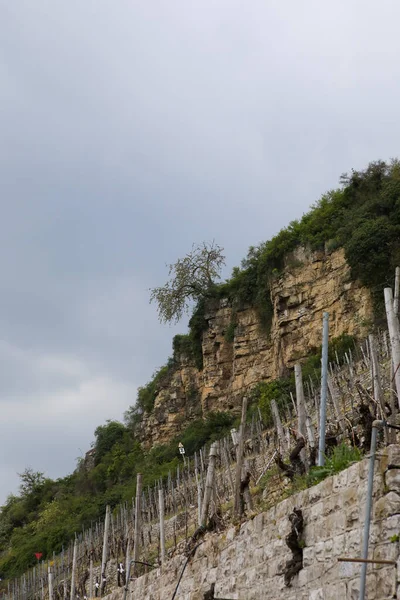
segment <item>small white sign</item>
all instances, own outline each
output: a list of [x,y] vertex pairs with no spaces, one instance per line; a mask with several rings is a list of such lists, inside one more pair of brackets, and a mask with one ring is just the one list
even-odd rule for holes
[[235,446],[238,445],[238,434],[236,429],[234,428],[232,428],[230,432],[231,432],[231,435],[233,443]]

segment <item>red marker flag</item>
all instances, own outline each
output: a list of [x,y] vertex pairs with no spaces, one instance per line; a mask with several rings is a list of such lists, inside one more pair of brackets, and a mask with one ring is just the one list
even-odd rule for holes
[[35,553],[35,556],[38,561],[40,560],[43,555],[44,554],[40,552],[36,552],[38,553]]

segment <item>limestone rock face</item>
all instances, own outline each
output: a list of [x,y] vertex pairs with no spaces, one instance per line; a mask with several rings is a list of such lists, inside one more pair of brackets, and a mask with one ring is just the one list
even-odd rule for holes
[[202,411],[200,391],[202,387],[202,374],[195,367],[185,363],[186,361],[180,361],[184,362],[173,374],[167,386],[161,388],[156,397],[154,408],[150,414],[145,414],[138,433],[143,444],[148,448],[157,444],[162,444],[168,441],[191,421],[202,416]]
[[[330,316],[329,327],[330,337],[336,337],[344,333],[363,336],[372,317],[372,303],[369,291],[350,278],[350,268],[346,262],[343,249],[337,250],[330,254],[298,248],[286,258],[286,265],[282,274],[271,282],[271,297],[273,308],[273,317],[270,333],[264,331],[256,307],[249,306],[241,310],[233,310],[228,301],[223,299],[205,315],[209,326],[203,335],[202,347],[204,368],[200,371],[184,357],[180,357],[180,366],[173,376],[170,384],[158,392],[153,413],[144,417],[140,434],[145,446],[167,442],[192,420],[211,411],[226,410],[238,411],[242,396],[260,381],[266,381],[280,377],[296,363],[322,344],[322,313],[327,310]],[[227,341],[226,332],[231,324],[235,324],[233,341]]]

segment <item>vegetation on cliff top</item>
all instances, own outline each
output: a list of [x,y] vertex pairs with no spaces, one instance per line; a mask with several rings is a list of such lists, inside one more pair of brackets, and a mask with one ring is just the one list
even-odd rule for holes
[[[291,252],[300,246],[328,253],[338,248],[344,248],[346,259],[351,269],[352,279],[357,279],[372,291],[377,322],[383,317],[383,287],[393,284],[394,267],[400,262],[400,161],[394,160],[388,164],[382,161],[373,162],[363,171],[353,171],[340,177],[341,187],[323,195],[301,219],[293,221],[270,240],[250,249],[241,266],[234,268],[230,279],[217,285],[218,270],[223,263],[222,249],[218,247],[218,254],[212,257],[219,261],[207,286],[201,287],[195,286],[196,293],[189,296],[197,302],[189,323],[189,334],[176,336],[173,343],[175,361],[179,362],[179,354],[184,353],[201,370],[203,365],[202,348],[202,336],[208,325],[206,318],[207,306],[221,298],[228,298],[235,310],[251,305],[257,308],[266,333],[270,330],[273,313],[271,298],[271,282],[280,275]],[[182,278],[175,276],[176,282],[157,289],[166,292],[171,288],[174,298]],[[167,310],[165,295],[160,297],[154,294],[152,299],[157,300],[161,314]],[[181,302],[188,299],[186,288],[181,293]],[[178,264],[182,269],[181,260],[170,266],[170,274]],[[190,258],[189,265],[193,263],[193,250],[184,260]],[[234,323],[226,338],[232,340]],[[196,256],[196,260],[205,261],[204,253]],[[174,311],[174,318],[182,315],[182,311]],[[190,278],[191,270],[187,268],[186,275]],[[162,320],[168,320],[165,314]]]
[[[382,161],[373,162],[364,170],[342,175],[340,188],[326,193],[301,220],[293,221],[270,240],[250,249],[240,268],[234,268],[231,278],[216,289],[216,295],[230,298],[232,303],[241,306],[248,304],[256,306],[267,329],[270,325],[272,316],[270,297],[271,281],[280,275],[289,254],[299,246],[307,247],[314,251],[330,252],[340,247],[344,248],[346,259],[351,269],[352,278],[357,279],[372,290],[376,298],[381,298],[383,287],[392,284],[394,269],[400,259],[400,161],[394,160],[388,164]],[[379,318],[379,306],[376,314]]]

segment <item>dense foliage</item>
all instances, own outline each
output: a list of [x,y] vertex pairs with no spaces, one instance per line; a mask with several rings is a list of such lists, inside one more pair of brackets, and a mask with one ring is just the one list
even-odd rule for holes
[[144,452],[134,434],[132,426],[115,421],[109,421],[95,429],[94,458],[93,464],[89,464],[88,460],[81,459],[75,472],[71,475],[55,481],[45,478],[43,474],[27,469],[21,476],[20,494],[9,496],[0,513],[0,576],[4,578],[16,576],[35,563],[34,553],[40,551],[45,558],[58,551],[73,539],[74,533],[80,531],[104,514],[107,503],[113,508],[121,501],[131,499],[135,492],[136,474],[141,471],[144,486],[152,485],[161,478],[167,479],[169,470],[173,472],[181,460],[177,443],[182,442],[189,457],[205,444],[226,434],[234,418],[226,413],[208,413],[206,420],[199,419],[193,422],[177,437],[168,444],[154,447],[148,452]]
[[[330,252],[340,247],[344,248],[347,261],[351,268],[352,277],[359,280],[373,291],[376,298],[381,298],[383,286],[392,285],[395,267],[400,260],[400,164],[397,160],[387,164],[382,161],[371,163],[365,171],[354,171],[341,177],[341,188],[326,193],[300,221],[293,221],[270,240],[257,247],[251,247],[240,268],[234,268],[231,279],[219,287],[216,293],[228,297],[234,305],[242,305],[250,303],[258,308],[263,322],[267,329],[271,325],[272,311],[270,295],[271,281],[280,275],[285,264],[290,264],[290,253],[297,247],[301,245],[316,251]],[[376,316],[379,318],[379,306]]]

